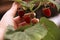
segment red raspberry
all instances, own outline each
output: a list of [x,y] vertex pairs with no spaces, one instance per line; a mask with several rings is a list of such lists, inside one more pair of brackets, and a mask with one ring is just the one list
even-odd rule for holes
[[24,16],[25,12],[23,10],[19,10],[18,13],[18,15],[22,18]]
[[28,14],[24,15],[24,17],[23,17],[26,22],[29,23],[30,23],[31,19],[30,15],[26,15]]
[[44,16],[49,17],[51,16],[51,10],[48,8],[43,8],[43,10],[42,11]]

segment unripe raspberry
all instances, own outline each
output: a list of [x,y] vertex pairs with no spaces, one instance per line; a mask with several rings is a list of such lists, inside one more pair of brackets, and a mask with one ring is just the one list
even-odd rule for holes
[[34,18],[36,15],[36,13],[32,12],[26,14],[29,15],[30,15],[31,18]]
[[39,19],[35,18],[34,18],[30,21],[34,24],[35,24],[39,22]]

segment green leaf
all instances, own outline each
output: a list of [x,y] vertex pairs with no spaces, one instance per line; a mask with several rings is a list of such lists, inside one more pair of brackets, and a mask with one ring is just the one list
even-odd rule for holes
[[39,40],[45,37],[47,33],[47,29],[41,25],[40,24],[36,24],[36,25],[32,27],[25,30],[26,33],[32,38],[34,38],[34,40]]
[[20,25],[20,29],[19,27],[16,31],[22,31],[23,33],[24,30],[33,26],[31,22],[29,25],[21,26]]
[[[27,29],[23,32],[19,31],[10,31],[9,33],[7,32],[5,36],[5,39],[14,40],[40,40],[45,37],[47,33],[47,29],[41,25],[39,24],[41,23],[37,24],[34,26]],[[13,33],[10,33],[11,32]]]
[[5,31],[14,31],[15,30],[13,26],[12,25],[8,25],[7,28],[9,28]]
[[45,25],[48,30],[48,32],[46,36],[45,36],[43,40],[60,40],[60,30],[56,25],[56,24],[46,18],[44,18],[44,17],[40,19],[40,23]]

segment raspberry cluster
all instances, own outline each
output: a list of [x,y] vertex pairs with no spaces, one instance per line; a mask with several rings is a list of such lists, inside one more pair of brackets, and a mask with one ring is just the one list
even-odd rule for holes
[[[49,2],[45,4],[44,4],[39,7],[40,8],[35,11],[37,16],[36,17],[40,19],[41,17],[45,17],[48,18],[53,17],[57,15],[58,15],[58,11],[57,6],[53,3]],[[35,9],[37,6],[34,7],[34,8]]]
[[36,16],[36,13],[32,12],[26,13],[25,12],[23,9],[19,9],[18,11],[18,15],[19,15],[22,21],[21,22],[25,21],[27,24],[31,24],[29,23],[35,24],[39,22],[39,18],[38,20],[35,16]]

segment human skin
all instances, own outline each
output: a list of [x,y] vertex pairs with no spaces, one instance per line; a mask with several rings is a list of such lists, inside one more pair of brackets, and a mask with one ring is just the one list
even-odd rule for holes
[[[13,25],[11,26],[17,29],[17,27],[20,27],[23,22],[25,22],[24,20],[21,24],[21,20],[20,16],[14,17],[18,9],[18,8],[23,7],[21,5],[15,2],[14,2],[12,6],[3,16],[0,22],[0,40],[3,40],[5,34],[8,26],[11,25]],[[36,18],[37,22],[39,21],[37,20]]]
[[8,25],[11,25],[16,27],[17,26],[14,20],[18,20],[19,16],[16,18],[13,17],[15,16],[18,6],[18,4],[14,2],[11,8],[5,13],[0,22],[0,32],[1,36],[0,34],[0,40],[3,40],[4,35],[6,31]]

